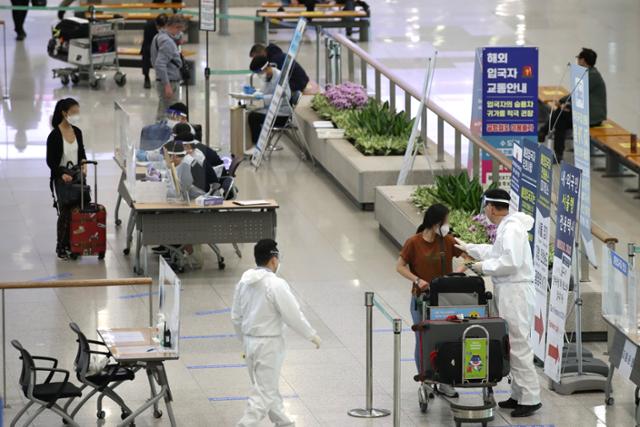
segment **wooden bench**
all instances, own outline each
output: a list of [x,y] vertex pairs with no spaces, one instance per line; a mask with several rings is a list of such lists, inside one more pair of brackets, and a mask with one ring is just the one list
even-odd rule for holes
[[105,4],[81,3],[80,4],[81,7],[89,7],[93,6],[96,10],[103,9],[171,9],[182,9],[186,6],[182,3],[172,2],[174,3],[127,3]]
[[[613,120],[607,119],[601,125],[590,128],[590,137],[591,145],[604,152],[606,159],[606,163],[605,168],[597,169],[596,170],[604,171],[604,177],[623,177],[630,176],[622,172],[622,165],[636,173],[640,176],[640,168],[638,162],[640,162],[640,154],[637,148],[635,152],[631,150],[631,138],[632,133]],[[539,103],[550,105],[553,108],[556,101],[569,94],[568,90],[560,86],[539,86],[538,93],[538,97]]]
[[268,37],[269,29],[291,28],[291,25],[284,25],[285,20],[293,23],[301,17],[310,19],[308,25],[313,26],[319,29],[324,28],[359,28],[359,39],[362,43],[368,41],[368,37],[370,22],[370,13],[360,10],[351,11],[337,10],[329,10],[308,12],[306,11],[295,11],[273,12],[265,10],[257,10],[256,15],[261,20],[254,22],[254,39],[255,43],[268,44]]
[[[286,10],[290,10],[302,9],[306,10],[306,6],[303,4],[290,4],[287,6],[283,6],[282,2],[263,2],[260,7],[263,9],[276,9],[283,8]],[[315,5],[315,9],[328,9],[336,7],[341,7],[341,5],[337,5],[334,1],[329,3],[320,3]]]

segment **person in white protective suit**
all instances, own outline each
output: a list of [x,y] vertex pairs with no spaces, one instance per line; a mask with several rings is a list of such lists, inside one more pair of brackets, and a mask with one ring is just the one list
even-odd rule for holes
[[231,311],[231,317],[236,333],[242,342],[252,387],[243,417],[236,426],[241,427],[257,426],[267,416],[277,426],[295,426],[294,421],[285,413],[282,397],[279,391],[279,378],[285,355],[285,344],[283,333],[286,325],[314,344],[318,349],[322,342],[301,311],[300,307],[287,282],[276,275],[280,266],[278,244],[272,239],[263,239],[254,246],[254,254],[257,267],[246,271],[236,286]]
[[529,336],[534,316],[534,270],[531,250],[528,238],[528,231],[534,226],[534,219],[528,215],[520,212],[509,214],[510,195],[505,190],[499,189],[486,190],[483,198],[484,212],[487,218],[494,224],[498,225],[496,239],[493,245],[485,244],[469,244],[457,239],[457,247],[479,261],[472,265],[471,269],[480,274],[491,276],[494,287],[494,299],[497,306],[498,315],[506,320],[509,329],[511,374],[512,378],[511,389],[511,398],[498,404],[502,409],[512,409],[511,417],[528,417],[541,407],[539,379],[533,363],[533,351],[529,341]]

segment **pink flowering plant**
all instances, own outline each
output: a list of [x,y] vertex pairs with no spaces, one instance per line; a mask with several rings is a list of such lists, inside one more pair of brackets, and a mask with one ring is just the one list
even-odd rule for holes
[[367,93],[363,86],[352,82],[346,82],[338,85],[328,85],[324,95],[327,99],[329,104],[337,110],[354,109],[358,109],[364,107],[369,100]]

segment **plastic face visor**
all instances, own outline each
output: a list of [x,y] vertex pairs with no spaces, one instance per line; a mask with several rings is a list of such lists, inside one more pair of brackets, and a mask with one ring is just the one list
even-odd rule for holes
[[488,202],[492,202],[510,204],[510,200],[508,199],[493,198],[489,197],[483,196],[481,204],[481,208],[480,211],[483,212]]

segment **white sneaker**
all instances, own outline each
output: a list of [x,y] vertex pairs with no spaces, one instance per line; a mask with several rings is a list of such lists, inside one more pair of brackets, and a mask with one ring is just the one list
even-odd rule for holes
[[438,384],[438,392],[441,394],[445,395],[446,397],[455,398],[459,397],[459,395],[455,388],[449,385],[445,384]]

